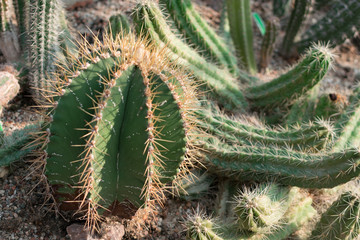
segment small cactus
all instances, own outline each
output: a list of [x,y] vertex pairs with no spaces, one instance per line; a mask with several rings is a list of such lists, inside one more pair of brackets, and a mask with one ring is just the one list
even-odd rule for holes
[[266,22],[266,32],[261,46],[260,57],[260,67],[262,70],[266,69],[270,62],[271,57],[273,53],[276,38],[277,32],[277,19],[272,19]]

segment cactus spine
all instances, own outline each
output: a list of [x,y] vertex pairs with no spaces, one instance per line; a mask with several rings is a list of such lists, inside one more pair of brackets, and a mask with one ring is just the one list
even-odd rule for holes
[[46,152],[41,163],[46,165],[46,174],[56,200],[61,201],[65,200],[74,201],[72,206],[80,212],[85,211],[88,226],[95,227],[101,215],[105,213],[121,214],[123,205],[134,209],[144,206],[151,208],[155,202],[160,201],[164,198],[164,185],[186,170],[186,156],[191,156],[191,152],[187,150],[191,144],[192,124],[192,109],[196,108],[195,90],[192,84],[181,71],[175,69],[169,62],[164,51],[157,51],[143,40],[136,40],[132,34],[122,38],[118,36],[115,40],[106,35],[103,44],[96,38],[94,46],[83,44],[82,49],[89,50],[72,63],[65,76],[59,75],[58,80],[57,93],[51,102],[56,108],[49,113],[49,127],[38,140],[45,139]]
[[318,83],[324,77],[331,65],[333,56],[329,49],[325,46],[317,45],[317,46],[310,48],[306,54],[300,62],[288,72],[273,80],[271,82],[259,84],[255,86],[252,86],[247,89],[246,97],[254,108],[263,108],[289,104],[296,98],[304,94]]
[[346,192],[340,196],[338,200],[333,203],[326,212],[322,215],[320,220],[313,231],[311,236],[309,239],[313,240],[328,239],[334,239],[353,240],[358,239],[360,232],[360,197],[355,194],[350,192]]
[[240,1],[236,0],[227,0],[227,8],[232,38],[236,49],[242,62],[250,74],[254,75],[257,71],[254,54],[253,45],[253,41],[252,22],[251,15],[250,0],[244,0]]

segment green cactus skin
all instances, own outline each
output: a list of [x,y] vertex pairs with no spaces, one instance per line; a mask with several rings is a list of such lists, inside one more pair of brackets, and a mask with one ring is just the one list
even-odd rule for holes
[[175,25],[179,28],[180,32],[184,33],[184,36],[188,43],[202,53],[208,58],[228,68],[231,73],[237,77],[240,73],[237,64],[236,58],[227,47],[226,44],[206,22],[194,9],[190,0],[160,0],[159,3],[165,5],[169,13],[171,18],[175,21]]
[[252,20],[251,15],[250,0],[244,0],[240,1],[236,0],[226,0],[231,33],[234,44],[239,56],[242,63],[249,73],[253,75],[257,73],[256,63],[254,55],[253,44]]
[[105,36],[103,45],[95,38],[95,46],[83,45],[82,49],[88,49],[88,53],[70,65],[67,76],[59,76],[58,96],[54,96],[53,105],[57,107],[49,114],[50,124],[46,132],[47,136],[45,141],[46,175],[56,200],[61,201],[73,201],[79,212],[86,211],[87,226],[96,228],[100,215],[107,212],[111,213],[128,202],[131,208],[153,207],[155,202],[163,199],[164,184],[169,182],[182,172],[190,152],[186,150],[191,141],[190,137],[193,126],[190,120],[192,116],[191,109],[195,109],[195,89],[184,74],[174,68],[162,51],[156,51],[154,46],[147,46],[146,41],[136,40],[133,35],[115,39]]
[[286,129],[277,130],[262,126],[255,126],[244,120],[231,118],[214,110],[210,111],[197,111],[197,115],[200,120],[197,125],[207,132],[224,140],[230,144],[243,144],[247,145],[253,143],[268,145],[283,146],[291,146],[292,148],[300,150],[321,149],[325,148],[330,145],[334,137],[334,131],[332,126],[327,122],[318,120],[317,122],[299,125],[294,125]]
[[30,0],[13,0],[13,4],[17,21],[18,25],[19,33],[20,46],[22,50],[26,50],[28,41],[28,33],[30,30],[30,9]]
[[51,83],[45,79],[50,78],[54,78],[55,66],[55,61],[63,57],[58,39],[60,34],[61,26],[60,16],[62,12],[62,8],[58,0],[30,0],[30,20],[29,18],[30,30],[28,30],[30,45],[29,57],[30,71],[32,78],[31,82],[34,98],[39,104],[47,102],[42,95],[42,91],[51,89]]
[[295,38],[304,20],[310,5],[310,0],[295,0],[295,4],[291,14],[291,16],[288,25],[287,23],[286,33],[282,43],[282,49],[281,51],[284,56],[288,56],[292,54],[291,52]]
[[339,199],[334,202],[324,214],[323,213],[320,220],[317,224],[311,235],[310,240],[331,239],[354,240],[358,239],[360,232],[360,197],[357,195],[350,192],[346,192],[339,197]]
[[286,124],[289,125],[302,123],[316,120],[317,119],[326,119],[332,121],[338,120],[337,119],[344,108],[343,104],[338,104],[334,101],[329,98],[330,94],[323,94],[319,96],[318,95],[319,88],[316,87],[316,91],[312,91],[307,97],[303,99],[299,99],[291,108],[286,120]]
[[9,22],[9,10],[8,1],[6,0],[0,0],[0,33],[3,32],[4,32],[10,29]]
[[273,146],[267,146],[256,144],[237,146],[224,143],[213,137],[206,139],[204,138],[202,146],[204,150],[203,162],[210,172],[214,173],[221,177],[230,177],[235,180],[258,181],[263,181],[276,179],[277,182],[287,185],[308,188],[330,188],[347,182],[359,176],[360,172],[359,159],[359,153],[358,149],[348,149],[341,152],[329,153],[310,153],[295,151],[289,148],[280,148]]
[[341,0],[336,0],[333,4],[330,9],[324,17],[314,24],[306,31],[301,40],[301,41],[297,43],[299,51],[301,52],[311,45],[312,42],[317,42],[321,41],[325,42],[329,42],[333,45],[338,45],[345,41],[346,39],[354,36],[354,29],[360,25],[360,2],[357,0],[349,0],[345,1]]
[[289,189],[282,188],[275,184],[270,184],[264,183],[259,185],[253,190],[245,188],[237,194],[234,200],[234,204],[233,211],[236,216],[236,222],[239,228],[244,231],[249,231],[259,233],[265,233],[280,227],[280,220],[284,215],[287,210],[286,197],[289,193]]
[[195,77],[203,82],[203,86],[208,95],[216,99],[225,107],[229,109],[238,109],[242,110],[246,109],[247,104],[241,91],[240,88],[231,75],[226,70],[220,69],[214,64],[209,63],[196,52],[174,35],[173,33],[167,24],[158,6],[152,2],[143,2],[145,3],[139,4],[134,14],[134,20],[137,25],[137,31],[142,32],[149,35],[150,39],[154,42],[161,48],[166,47],[171,50],[171,54],[172,59],[177,60],[178,64],[184,68],[189,70]]
[[21,158],[27,155],[35,149],[35,146],[28,146],[33,139],[31,134],[39,130],[39,125],[28,125],[22,129],[16,130],[9,136],[1,135],[0,133],[0,167],[8,166],[12,163],[21,160]]
[[306,54],[299,63],[286,73],[275,79],[269,82],[254,86],[249,87],[245,95],[253,108],[268,108],[283,105],[284,106],[291,104],[293,100],[304,94],[318,83],[324,77],[331,65],[333,56],[329,49],[326,46],[316,45],[314,47],[310,48]]
[[354,91],[354,92],[350,97],[348,106],[335,124],[335,129],[336,137],[335,142],[333,147],[333,151],[339,151],[345,148],[350,147],[359,147],[360,145],[359,135],[360,115],[360,87],[358,86]]
[[118,34],[125,35],[131,32],[131,27],[127,16],[123,14],[117,14],[112,16],[111,16],[109,20],[109,26],[108,31],[113,35],[111,36],[115,39],[116,38]]
[[260,52],[260,69],[262,70],[266,69],[270,62],[273,52],[277,34],[277,30],[276,21],[278,20],[273,19],[266,22],[266,33],[263,39]]
[[[227,46],[230,50],[231,51],[235,52],[235,47],[233,42],[232,39],[230,31],[230,27],[227,10],[226,2],[224,2],[220,18],[219,31],[219,32]],[[256,80],[256,78],[253,79]]]
[[[66,18],[66,14],[65,10],[63,10],[59,13],[60,29],[60,33],[58,37],[58,40],[60,45],[60,49],[64,57],[70,62],[71,62],[71,57],[75,57],[78,55],[79,47],[77,43],[77,41],[73,33],[73,31],[69,26],[69,24]],[[61,62],[62,63],[66,61]]]
[[279,18],[284,16],[287,11],[288,11],[291,4],[291,1],[289,0],[273,0],[273,14]]

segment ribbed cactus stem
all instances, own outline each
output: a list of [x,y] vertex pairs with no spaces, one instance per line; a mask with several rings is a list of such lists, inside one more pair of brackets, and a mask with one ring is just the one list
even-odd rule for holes
[[291,52],[295,38],[304,20],[311,2],[310,0],[295,0],[294,8],[293,8],[289,22],[287,25],[286,32],[285,36],[282,43],[282,49],[281,51],[283,55],[288,56],[292,54]]
[[28,50],[27,42],[28,40],[28,34],[30,30],[30,4],[30,0],[12,0],[13,4],[17,21],[19,32],[20,45],[22,50]]
[[245,120],[230,118],[223,114],[217,113],[215,112],[197,111],[197,114],[201,121],[199,121],[198,126],[208,132],[230,143],[241,144],[260,143],[265,145],[288,146],[298,149],[320,149],[326,147],[332,142],[334,133],[333,127],[331,126],[329,122],[317,120],[317,122],[299,125],[294,125],[286,129],[282,129],[278,130],[269,128],[264,126],[256,126],[245,121]]
[[327,188],[336,186],[347,182],[359,176],[360,172],[360,155],[358,149],[348,149],[344,151],[329,154],[325,153],[316,153],[316,154],[300,152],[285,148],[270,147],[256,144],[239,146],[226,144],[213,137],[204,140],[202,145],[204,149],[204,164],[208,167],[209,171],[213,172],[222,177],[231,177],[237,180],[245,180],[262,181],[272,179],[276,179],[277,182],[288,185],[309,188]]
[[276,106],[285,105],[285,106],[291,104],[293,100],[303,95],[323,79],[323,78],[332,64],[333,55],[328,47],[319,45],[316,45],[309,49],[304,57],[300,61],[300,62],[287,72],[269,82],[264,83],[247,88],[246,97],[250,102],[253,108],[258,108],[262,109]]
[[241,0],[243,1],[235,0],[227,0],[227,8],[232,38],[236,49],[242,63],[250,74],[254,75],[257,71],[253,47],[253,43],[252,20],[251,13],[250,0]]
[[156,51],[154,46],[149,45],[143,40],[137,40],[130,34],[114,39],[106,35],[103,44],[95,37],[95,45],[82,45],[83,49],[89,50],[72,63],[64,76],[58,75],[57,95],[53,100],[54,109],[49,117],[49,127],[46,131],[46,174],[57,201],[67,200],[72,201],[69,205],[80,212],[85,211],[88,226],[95,227],[102,214],[124,215],[123,206],[135,209],[144,206],[152,209],[155,203],[164,200],[164,185],[185,172],[187,160],[191,155],[189,148],[192,142],[191,137],[194,126],[192,122],[192,109],[196,108],[195,88],[185,75],[171,64],[163,51]]
[[253,190],[246,188],[239,192],[237,196],[235,197],[233,211],[236,216],[238,228],[244,231],[248,231],[260,233],[266,233],[280,227],[280,220],[284,215],[287,210],[288,206],[286,203],[286,197],[288,193],[288,189],[283,189],[275,184],[261,184]]
[[358,239],[360,232],[360,197],[354,193],[346,192],[339,197],[329,208],[321,217],[320,221],[318,222],[309,239],[314,240],[329,239],[333,239],[354,240]]
[[10,17],[8,1],[6,0],[0,0],[0,33],[5,31],[9,30],[9,21]]
[[336,45],[340,44],[348,38],[353,37],[354,33],[354,28],[358,28],[360,24],[360,2],[357,0],[336,0],[332,5],[330,9],[323,18],[318,21],[314,24],[306,31],[302,37],[300,42],[297,44],[300,51],[302,52],[314,42],[322,41],[325,42],[329,42],[329,40],[332,45]]
[[166,5],[171,17],[175,22],[180,31],[185,33],[184,36],[187,41],[207,57],[224,66],[235,76],[239,75],[239,70],[237,66],[236,58],[227,47],[225,43],[207,23],[195,10],[190,0],[160,0],[160,4]]
[[51,82],[45,80],[54,77],[55,67],[55,60],[61,59],[61,53],[60,44],[58,40],[61,28],[60,25],[60,15],[62,11],[62,8],[58,0],[30,0],[30,30],[28,31],[30,43],[30,54],[29,58],[30,64],[30,70],[32,77],[31,83],[32,87],[32,91],[35,99],[40,103],[45,103],[44,96],[51,88]]
[[336,141],[333,147],[333,151],[339,151],[345,148],[350,147],[359,147],[360,145],[359,135],[360,119],[360,87],[358,86],[350,97],[348,106],[345,110],[341,115],[338,120],[335,124]]
[[108,31],[113,35],[111,36],[115,39],[118,34],[122,35],[123,36],[127,34],[131,31],[131,27],[127,16],[124,14],[118,14],[111,16],[109,20],[109,24]]
[[0,167],[7,166],[14,162],[19,161],[25,156],[34,150],[36,146],[30,144],[34,137],[31,135],[39,129],[39,125],[28,125],[22,129],[16,130],[10,135],[6,136],[0,135]]
[[277,28],[276,24],[277,20],[276,19],[272,19],[266,22],[266,32],[262,42],[260,54],[260,67],[262,70],[266,69],[270,62],[273,52],[276,38],[277,34]]
[[136,23],[138,32],[143,32],[148,34],[151,40],[157,44],[161,48],[167,47],[171,52],[171,56],[173,60],[177,60],[177,63],[192,73],[197,78],[204,83],[202,86],[209,95],[216,99],[224,106],[229,109],[233,109],[235,108],[242,109],[246,108],[247,104],[241,91],[235,80],[229,72],[223,69],[219,69],[216,65],[209,63],[195,51],[174,35],[163,16],[158,6],[152,2],[145,2],[137,6],[136,12],[133,15]]

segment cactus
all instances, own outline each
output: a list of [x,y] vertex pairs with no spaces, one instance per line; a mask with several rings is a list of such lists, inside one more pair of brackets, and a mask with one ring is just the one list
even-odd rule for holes
[[321,217],[320,221],[318,222],[309,239],[313,240],[328,239],[334,239],[353,240],[358,239],[360,232],[360,197],[354,193],[350,192],[346,192],[340,196],[338,200],[335,201]]
[[230,118],[223,114],[222,114],[215,110],[209,111],[202,110],[196,112],[199,119],[198,126],[207,132],[222,139],[229,144],[260,144],[278,146],[290,146],[295,149],[301,150],[320,149],[325,148],[331,144],[334,137],[334,131],[332,126],[328,122],[319,120],[313,123],[292,126],[287,129],[282,129],[278,130],[269,128],[264,126],[255,126],[246,120]]
[[310,0],[295,0],[295,4],[293,9],[291,15],[289,22],[286,29],[286,34],[283,40],[282,45],[282,49],[281,51],[283,55],[288,56],[292,54],[291,52],[295,38],[300,28],[302,23],[304,20],[310,5]]
[[266,22],[266,32],[261,46],[260,57],[260,69],[264,70],[264,68],[265,70],[270,62],[271,57],[273,53],[276,38],[277,32],[276,19],[272,19]]
[[238,52],[241,61],[250,74],[255,74],[257,71],[254,54],[253,45],[252,21],[251,17],[250,0],[245,0],[241,1],[235,0],[227,0],[227,8],[229,21],[231,30],[231,34],[235,47]]
[[95,37],[95,45],[91,46],[85,44],[81,47],[88,50],[66,70],[66,75],[59,74],[55,88],[56,94],[50,95],[51,104],[55,106],[54,110],[49,112],[49,126],[45,132],[40,133],[39,140],[45,141],[43,144],[45,153],[42,157],[40,163],[45,164],[47,180],[53,190],[54,198],[58,201],[75,201],[68,207],[74,207],[80,213],[85,210],[87,226],[96,228],[100,215],[106,213],[121,214],[121,208],[125,206],[136,209],[142,206],[151,208],[155,202],[160,201],[164,198],[164,185],[183,173],[186,168],[185,152],[190,156],[189,148],[191,144],[192,124],[192,109],[196,108],[195,91],[191,83],[180,70],[176,70],[169,62],[164,51],[157,51],[143,40],[137,40],[130,34],[125,37],[113,39],[106,35],[103,44]]
[[26,50],[28,41],[28,34],[30,30],[30,21],[29,23],[30,17],[30,1],[28,0],[13,0],[13,4],[15,12],[19,30],[19,34],[20,44],[22,50]]
[[161,0],[158,2],[166,6],[171,18],[174,20],[176,26],[179,28],[180,32],[185,32],[184,37],[190,44],[197,48],[208,58],[228,68],[231,73],[235,76],[239,75],[239,71],[235,57],[227,47],[225,43],[206,22],[194,9],[190,0]]
[[9,30],[10,26],[9,21],[9,8],[8,4],[9,4],[7,0],[1,0],[0,3],[0,28],[1,26],[0,32],[3,32]]
[[29,9],[30,13],[28,37],[29,37],[30,45],[29,55],[30,67],[32,91],[35,99],[41,104],[46,102],[43,95],[40,94],[46,90],[50,91],[51,87],[49,81],[45,81],[48,77],[52,78],[55,71],[55,61],[63,58],[62,52],[60,48],[60,43],[58,39],[61,29],[61,20],[62,8],[58,0],[31,0]]
[[38,130],[40,125],[35,124],[33,125],[28,125],[22,129],[16,130],[9,136],[5,135],[0,135],[0,167],[7,166],[14,162],[21,160],[22,157],[24,157],[30,153],[35,150],[36,146],[31,145],[32,137],[32,133]]
[[288,209],[283,218],[283,222],[281,226],[265,233],[246,233],[239,231],[240,229],[235,225],[228,224],[226,225],[218,220],[217,218],[210,218],[206,216],[198,211],[191,215],[189,215],[185,223],[185,226],[187,230],[187,239],[196,240],[200,239],[205,240],[262,240],[260,239],[279,240],[286,239],[302,225],[315,215],[316,212],[312,206],[312,198],[308,197],[298,200],[292,200],[292,203],[288,207]]
[[[234,80],[231,74],[227,71],[219,68],[215,65],[208,62],[195,51],[175,36],[167,24],[158,6],[152,2],[145,2],[138,5],[134,14],[134,19],[138,32],[144,32],[150,36],[151,41],[155,42],[158,47],[162,48],[167,47],[171,52],[171,56],[173,60],[177,60],[178,64],[192,72],[193,75],[204,83],[205,90],[211,97],[216,99],[225,107],[229,109],[235,109],[244,110],[247,105],[239,86]],[[250,83],[250,78],[245,80]]]
[[310,27],[305,33],[302,38],[300,42],[296,43],[300,52],[305,50],[306,48],[310,46],[312,42],[325,41],[330,41],[331,44],[336,45],[340,44],[348,38],[354,37],[354,33],[353,29],[360,25],[360,2],[356,0],[350,0],[346,1],[340,0],[336,0],[331,8],[324,17]]
[[298,64],[289,71],[277,78],[271,81],[271,82],[259,84],[248,88],[245,96],[250,102],[253,108],[265,108],[289,104],[296,98],[297,98],[316,85],[325,75],[327,71],[331,66],[333,55],[326,46],[316,45],[309,49],[306,54]]
[[109,22],[108,32],[110,32],[111,33],[113,38],[116,39],[116,36],[119,34],[124,35],[128,34],[131,30],[131,27],[128,19],[126,15],[122,14],[117,14],[110,17]]
[[204,155],[203,162],[209,171],[223,177],[227,177],[231,176],[232,179],[240,181],[242,180],[263,181],[274,179],[278,182],[287,185],[296,186],[306,188],[327,188],[336,186],[347,182],[357,177],[360,173],[359,160],[359,153],[357,149],[347,149],[341,152],[327,153],[310,153],[295,151],[289,148],[263,145],[259,144],[240,145],[230,145],[219,140],[212,136],[208,138],[204,138],[202,145],[204,149]]
[[288,190],[282,188],[274,184],[261,184],[253,190],[246,188],[239,192],[237,196],[235,197],[233,211],[236,216],[236,223],[241,230],[262,233],[270,232],[272,230],[280,227],[280,220],[284,215],[288,207],[286,204],[286,197],[288,194]]
[[193,169],[179,182],[177,190],[179,191],[178,195],[183,199],[189,201],[202,198],[204,195],[208,194],[211,184],[214,182],[215,178],[214,176],[208,173],[201,169]]

